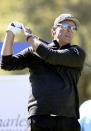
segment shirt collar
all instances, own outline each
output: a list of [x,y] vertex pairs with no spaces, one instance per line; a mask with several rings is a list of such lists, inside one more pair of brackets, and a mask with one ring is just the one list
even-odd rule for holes
[[59,45],[59,43],[55,40],[53,40],[54,43],[56,47],[60,48],[60,49],[64,49],[69,47],[70,45],[70,43],[67,44],[61,47]]

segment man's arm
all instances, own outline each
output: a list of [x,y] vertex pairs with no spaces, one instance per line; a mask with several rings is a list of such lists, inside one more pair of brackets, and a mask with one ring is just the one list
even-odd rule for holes
[[60,65],[72,67],[79,67],[79,68],[83,66],[86,54],[85,53],[83,49],[78,46],[67,49],[60,50],[56,50],[50,49],[45,45],[40,42],[42,41],[40,41],[35,38],[30,38],[28,41],[36,52],[39,54],[42,59],[43,59],[47,62],[54,65]]
[[40,44],[42,45],[39,45],[36,51],[45,61],[51,64],[56,65],[60,65],[72,67],[81,67],[83,66],[86,55],[83,49],[78,46],[67,49],[59,50],[61,49],[57,50],[49,49],[46,45]]
[[1,56],[13,55],[12,54],[13,51],[12,50],[14,38],[14,34],[10,31],[7,31],[5,37],[4,41],[1,52]]
[[84,63],[85,57],[86,54],[85,54],[84,50],[79,47],[69,48],[70,49],[56,50],[50,49],[45,45],[40,42],[42,41],[40,41],[35,38],[30,38],[28,41],[36,52],[37,52],[42,59],[49,63],[53,65],[60,65],[72,67],[82,67]]
[[[13,47],[14,37],[16,33],[16,32],[20,31],[20,28],[14,26],[14,27],[10,25],[9,24],[8,29],[6,33],[4,41],[1,52],[1,69],[8,70],[18,70],[23,69],[28,66],[28,59],[27,61],[28,57],[29,52],[30,54],[30,49],[25,49],[27,50],[22,51],[19,53],[15,55],[13,55]],[[16,24],[18,23],[16,22],[12,22]],[[32,54],[31,57],[32,59]]]
[[18,22],[13,22],[9,24],[7,29],[4,41],[1,52],[1,56],[7,56],[12,54],[12,49],[13,45],[14,37],[17,32],[21,32],[21,30],[22,24]]
[[[42,42],[34,37],[31,37],[31,32],[28,28],[24,27],[23,28],[25,38],[28,42],[33,48],[40,56],[43,59],[47,62],[54,65],[60,65],[72,67],[77,67],[81,68],[83,65],[85,58],[85,54],[84,50],[77,46],[73,48],[65,49],[61,50],[57,50],[49,49],[46,45],[42,44]],[[29,36],[30,34],[30,38]]]

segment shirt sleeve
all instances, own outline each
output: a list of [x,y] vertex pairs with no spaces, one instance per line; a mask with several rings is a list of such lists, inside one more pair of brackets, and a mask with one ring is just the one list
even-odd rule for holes
[[60,65],[72,67],[82,67],[85,59],[85,55],[86,55],[84,50],[78,46],[73,46],[67,49],[55,50],[48,48],[46,45],[40,44],[38,48],[37,49],[37,53],[47,62],[54,65]]
[[29,60],[29,58],[31,62],[32,60],[32,52],[31,54],[32,50],[33,49],[28,48],[26,49],[25,49],[19,53],[15,55],[2,56],[1,59],[1,69],[7,70],[11,71],[9,70],[20,70],[25,68],[28,67]]

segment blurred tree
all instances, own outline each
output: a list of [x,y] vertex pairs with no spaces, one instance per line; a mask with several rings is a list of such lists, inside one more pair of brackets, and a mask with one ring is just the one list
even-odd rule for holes
[[[13,21],[18,21],[23,23],[24,21],[24,16],[22,10],[23,4],[22,0],[14,0],[16,1],[10,0],[0,0],[0,41],[3,41],[4,40],[5,32],[7,28],[9,23]],[[22,39],[21,35],[17,35],[15,39],[16,41],[20,40],[18,41],[22,40]]]
[[[25,16],[26,21],[30,22],[30,26],[32,26],[29,28],[32,28],[34,33],[38,35],[44,39],[48,40],[49,42],[52,38],[51,37],[51,28],[53,24],[53,19],[56,18],[58,4],[60,4],[57,1],[53,0],[45,0],[47,1],[41,0],[33,0],[27,1],[29,0],[23,0],[25,4],[24,5],[24,9],[23,9]],[[61,8],[63,4],[61,1],[60,5],[60,9]]]

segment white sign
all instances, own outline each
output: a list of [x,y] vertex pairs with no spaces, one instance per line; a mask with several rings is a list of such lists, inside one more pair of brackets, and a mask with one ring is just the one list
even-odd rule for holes
[[28,114],[27,109],[28,101],[29,89],[30,85],[29,80],[29,76],[27,75],[17,75],[15,76],[12,75],[8,76],[0,76],[0,131],[26,131],[27,125],[27,118]]

